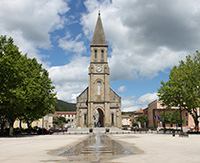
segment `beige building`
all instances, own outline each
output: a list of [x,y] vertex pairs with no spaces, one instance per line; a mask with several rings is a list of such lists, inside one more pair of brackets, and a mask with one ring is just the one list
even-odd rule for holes
[[[37,125],[37,127],[49,129],[49,128],[53,127],[53,114],[49,114],[40,119],[32,122],[31,127],[36,127]],[[16,128],[20,127],[20,121],[17,119],[14,123],[13,127]],[[23,123],[22,121],[22,128],[28,128],[27,123]]]
[[131,117],[128,115],[123,115],[121,116],[122,122],[122,127],[131,127],[132,126],[131,123]]
[[107,54],[108,46],[105,37],[103,27],[101,20],[100,14],[99,14],[94,33],[92,42],[90,46],[91,54],[91,60],[88,72],[89,78],[89,85],[77,98],[77,105],[76,103],[77,110],[76,125],[77,127],[100,126],[98,127],[110,126],[121,127],[121,97],[114,92],[110,87],[110,73],[108,64],[107,59]]
[[65,127],[69,127],[73,128],[76,127],[76,112],[72,111],[56,111],[55,114],[57,116],[64,117],[68,122],[65,126]]

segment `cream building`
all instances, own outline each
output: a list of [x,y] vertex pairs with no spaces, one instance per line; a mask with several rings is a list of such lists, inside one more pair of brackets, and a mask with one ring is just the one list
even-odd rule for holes
[[76,112],[72,111],[56,111],[55,114],[57,116],[64,117],[68,122],[65,126],[65,127],[69,127],[73,128],[76,127]]
[[94,33],[92,42],[90,46],[91,54],[91,60],[89,68],[89,85],[77,98],[77,103],[76,105],[77,109],[76,126],[79,127],[97,126],[101,127],[108,126],[113,126],[121,128],[121,97],[114,92],[110,87],[110,73],[108,64],[107,59],[107,54],[108,46],[105,37],[103,27],[101,20],[100,14],[99,14]]
[[[40,119],[32,122],[31,127],[36,127],[49,129],[49,128],[53,127],[53,114],[47,114],[47,115]],[[20,121],[17,119],[14,123],[13,127],[16,128],[20,127]],[[21,124],[22,128],[28,128],[27,123],[22,122]]]
[[131,125],[130,116],[128,115],[123,115],[121,116],[122,120],[122,127],[130,127]]

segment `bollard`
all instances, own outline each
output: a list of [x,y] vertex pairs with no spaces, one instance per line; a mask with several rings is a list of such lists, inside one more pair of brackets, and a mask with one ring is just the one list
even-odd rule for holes
[[172,136],[175,137],[175,131],[173,129],[172,134]]

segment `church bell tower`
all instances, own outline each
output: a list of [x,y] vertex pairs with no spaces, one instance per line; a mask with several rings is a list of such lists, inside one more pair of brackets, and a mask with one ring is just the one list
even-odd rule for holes
[[121,127],[121,99],[110,87],[110,73],[108,64],[107,59],[107,53],[108,47],[105,36],[102,23],[101,18],[99,13],[94,33],[91,45],[90,44],[91,58],[90,65],[88,71],[89,81],[89,85],[84,92],[77,97],[77,116],[76,120],[77,126],[87,127],[90,126],[101,127],[108,126],[112,126]]

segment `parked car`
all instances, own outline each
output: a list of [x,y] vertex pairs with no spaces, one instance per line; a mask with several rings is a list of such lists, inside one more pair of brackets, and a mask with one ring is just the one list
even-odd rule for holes
[[44,128],[39,128],[37,132],[38,135],[47,134],[53,134],[53,131],[52,130],[48,130]]

